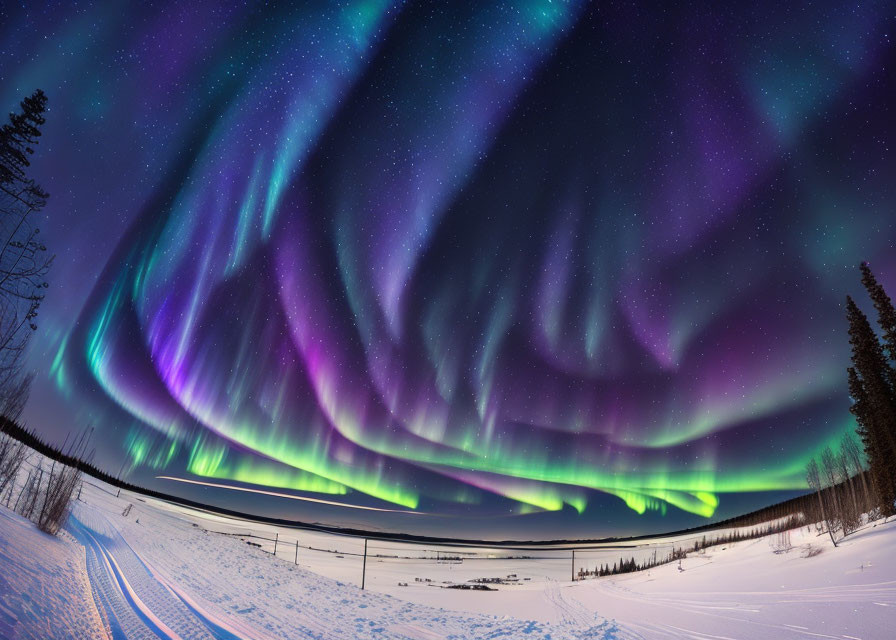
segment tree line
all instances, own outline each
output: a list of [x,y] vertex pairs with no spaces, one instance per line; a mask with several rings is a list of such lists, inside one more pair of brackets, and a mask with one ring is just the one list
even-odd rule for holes
[[785,517],[773,522],[764,521],[763,526],[756,526],[748,530],[738,529],[724,533],[705,535],[701,538],[696,539],[692,545],[673,547],[671,551],[663,556],[658,556],[655,550],[653,555],[645,560],[639,562],[632,556],[628,558],[621,558],[611,566],[609,563],[604,563],[592,570],[580,568],[578,575],[580,579],[590,577],[602,577],[646,570],[686,558],[689,553],[693,552],[697,553],[710,547],[725,544],[732,544],[738,542],[767,536],[792,530],[804,524],[804,515],[800,512],[789,514]]

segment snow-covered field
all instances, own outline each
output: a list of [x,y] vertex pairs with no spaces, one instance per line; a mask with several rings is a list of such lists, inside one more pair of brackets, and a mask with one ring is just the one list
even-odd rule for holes
[[[360,587],[363,540],[269,526],[204,513],[114,490],[100,483],[87,484],[63,533],[55,539],[38,532],[32,524],[0,506],[0,638],[316,638],[321,640],[367,638],[521,638],[564,639],[682,638],[732,640],[806,638],[891,639],[896,618],[896,523],[869,526],[832,547],[829,538],[806,528],[791,534],[792,549],[782,552],[779,535],[712,548],[648,572],[571,582],[572,551],[452,548],[369,541],[365,592]],[[576,553],[575,568],[632,557],[664,556],[672,547],[693,546],[693,536],[623,548],[606,546]],[[516,584],[497,584],[497,591],[467,591],[441,588],[444,584],[517,574]],[[438,561],[445,554],[465,557],[462,563]],[[263,538],[278,538],[276,558],[271,554],[274,543]]]

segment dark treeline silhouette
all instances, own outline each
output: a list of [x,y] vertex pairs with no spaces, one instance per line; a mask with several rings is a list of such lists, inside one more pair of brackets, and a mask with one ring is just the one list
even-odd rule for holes
[[802,526],[805,520],[802,514],[791,514],[776,522],[769,523],[746,530],[738,530],[712,535],[705,535],[700,539],[695,540],[694,544],[675,547],[665,556],[654,555],[643,561],[639,562],[631,555],[628,559],[622,558],[611,566],[607,562],[592,570],[580,569],[578,575],[579,579],[590,577],[600,577],[646,570],[683,559],[691,552],[699,552],[713,546],[731,544],[742,541],[759,538],[778,533],[782,533]]
[[65,443],[61,448],[48,443],[33,431],[4,416],[0,416],[0,432],[6,434],[49,459],[66,465],[83,472],[116,487],[139,492],[147,492],[136,486],[123,481],[116,477],[96,467],[92,462],[93,452],[87,452],[80,448],[72,449]]

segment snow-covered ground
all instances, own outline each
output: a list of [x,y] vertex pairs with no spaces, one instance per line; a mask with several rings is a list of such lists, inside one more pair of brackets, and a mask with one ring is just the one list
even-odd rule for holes
[[[38,532],[32,524],[0,506],[0,638],[316,638],[320,639],[391,638],[455,639],[672,638],[730,640],[806,638],[891,639],[896,618],[896,523],[865,527],[833,549],[828,538],[806,528],[789,536],[794,548],[782,553],[779,535],[712,548],[648,572],[570,582],[571,569],[632,557],[664,556],[672,547],[691,547],[696,536],[577,551],[573,566],[570,549],[519,550],[436,547],[369,541],[365,592],[360,587],[364,540],[262,525],[192,510],[114,490],[100,483],[87,484],[63,533],[55,539]],[[516,584],[499,584],[496,591],[467,591],[441,588],[444,584],[517,574]],[[462,563],[438,561],[445,554],[465,557]],[[277,538],[277,557],[272,556],[273,542],[263,538]],[[506,556],[537,556],[531,560]]]

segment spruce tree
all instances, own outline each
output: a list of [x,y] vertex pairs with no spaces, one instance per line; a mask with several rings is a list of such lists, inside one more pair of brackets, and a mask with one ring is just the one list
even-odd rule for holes
[[19,195],[22,187],[28,191],[46,196],[45,192],[32,180],[27,177],[26,170],[30,165],[29,156],[34,153],[34,148],[41,134],[40,127],[46,122],[43,115],[47,105],[47,98],[43,91],[38,90],[20,103],[21,112],[9,114],[9,122],[0,127],[0,186],[10,195]]
[[[880,509],[885,516],[895,514],[894,501],[896,497],[896,398],[893,386],[896,376],[867,318],[851,298],[847,296],[847,314],[853,366],[848,369],[848,383],[853,402],[851,410],[856,417],[858,425],[857,431],[862,439],[868,459],[872,478],[878,494]],[[881,287],[874,295],[883,303],[886,296]],[[864,264],[863,273],[871,273]]]
[[867,262],[863,262],[860,267],[862,274],[862,282],[873,302],[878,315],[878,323],[882,331],[884,348],[890,360],[896,362],[896,311],[891,300],[883,288],[877,281]]
[[[878,441],[877,432],[869,427],[872,419],[868,400],[862,383],[854,367],[847,368],[849,394],[852,400],[850,411],[855,417],[857,425],[856,432],[859,437],[867,458],[871,461],[870,452],[881,450],[883,445]],[[870,496],[870,500],[876,507],[880,507],[881,493],[886,488],[886,475],[881,472],[885,470],[881,465],[871,463],[869,468],[874,495]]]

